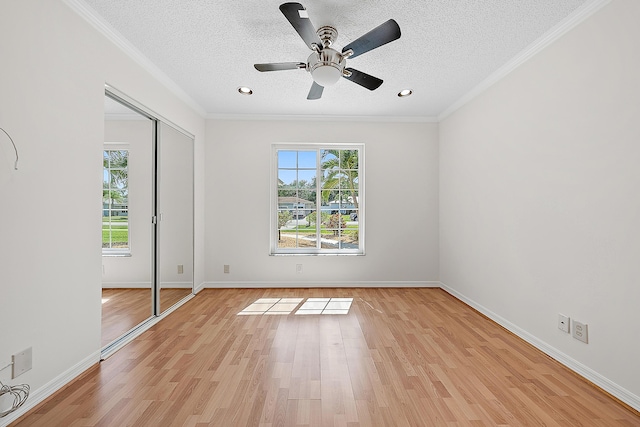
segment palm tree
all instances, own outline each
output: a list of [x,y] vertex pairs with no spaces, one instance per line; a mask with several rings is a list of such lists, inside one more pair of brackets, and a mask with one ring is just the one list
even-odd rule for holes
[[121,191],[122,190],[112,189],[105,189],[107,188],[103,189],[103,201],[110,204],[122,203],[126,200],[125,199]]
[[[322,150],[322,168],[325,172],[326,176],[323,177],[322,192],[322,202],[328,202],[331,194],[340,193],[336,190],[349,191],[354,207],[358,210],[358,174],[359,150]],[[339,201],[342,202],[342,197]]]
[[103,184],[103,201],[109,204],[111,209],[114,204],[126,204],[128,193],[128,150],[104,150],[103,157],[103,165],[105,172],[105,181]]
[[111,181],[111,186],[115,188],[128,188],[128,151],[124,150],[105,150],[103,158],[103,166],[105,169],[109,169],[109,177]]

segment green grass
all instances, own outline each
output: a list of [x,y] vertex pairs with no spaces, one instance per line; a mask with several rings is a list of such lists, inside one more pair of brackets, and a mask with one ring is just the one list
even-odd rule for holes
[[[128,216],[113,216],[110,218],[111,220],[111,222],[127,222],[128,220]],[[103,222],[108,222],[109,220],[109,217],[103,216]]]
[[[128,236],[128,227],[124,226],[115,226],[117,227],[112,227],[111,232],[111,243],[126,243],[129,241]],[[110,242],[109,235],[109,229],[102,229],[102,240],[103,244]]]

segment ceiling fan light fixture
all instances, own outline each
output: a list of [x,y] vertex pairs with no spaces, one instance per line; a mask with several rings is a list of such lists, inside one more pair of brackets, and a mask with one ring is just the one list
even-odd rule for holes
[[311,74],[314,81],[319,85],[324,87],[334,85],[343,76],[343,72],[346,62],[339,52],[330,48],[326,48],[321,51],[312,53],[309,57],[307,63],[307,68]]
[[312,72],[312,77],[315,82],[321,86],[325,87],[333,85],[338,82],[342,75],[342,71],[338,68],[331,65],[322,65],[315,68]]
[[410,96],[414,92],[410,89],[403,89],[398,93],[398,97],[402,97],[401,98]]
[[250,88],[245,86],[241,86],[237,88],[238,92],[243,95],[249,95],[253,94],[253,90]]

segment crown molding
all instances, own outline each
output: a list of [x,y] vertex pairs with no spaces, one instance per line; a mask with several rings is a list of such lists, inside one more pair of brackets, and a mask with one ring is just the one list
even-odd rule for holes
[[63,0],[69,7],[91,25],[95,29],[103,35],[144,69],[181,100],[198,113],[201,117],[206,117],[206,111],[185,92],[178,85],[126,39],[121,33],[116,30],[109,24],[92,8],[82,0]]
[[275,121],[310,121],[333,122],[375,122],[398,123],[436,123],[440,120],[434,116],[355,116],[333,115],[272,115],[250,114],[207,114],[205,119],[218,120]]
[[576,10],[565,19],[549,30],[541,37],[535,41],[519,54],[467,93],[438,115],[437,121],[441,121],[465,105],[516,69],[551,44],[557,40],[584,21],[610,2],[612,0],[590,0]]

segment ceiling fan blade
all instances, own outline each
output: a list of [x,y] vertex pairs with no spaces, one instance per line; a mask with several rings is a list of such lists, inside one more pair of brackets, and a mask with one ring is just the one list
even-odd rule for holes
[[262,72],[273,71],[287,70],[296,69],[303,69],[306,67],[306,63],[289,62],[284,63],[274,63],[258,64],[254,64],[255,69]]
[[314,50],[313,45],[314,43],[320,48],[324,47],[316,32],[316,30],[308,17],[306,9],[300,3],[285,3],[279,6],[281,11],[310,49]]
[[307,97],[308,100],[311,100],[320,99],[322,95],[324,87],[318,84],[314,81]]
[[354,54],[349,57],[353,58],[388,43],[398,39],[401,35],[400,27],[395,20],[390,19],[349,44],[343,48],[342,53],[344,53],[349,50],[353,50]]
[[348,76],[343,75],[344,78],[351,81],[372,91],[378,88],[383,82],[383,80],[352,68],[344,68],[352,74]]

